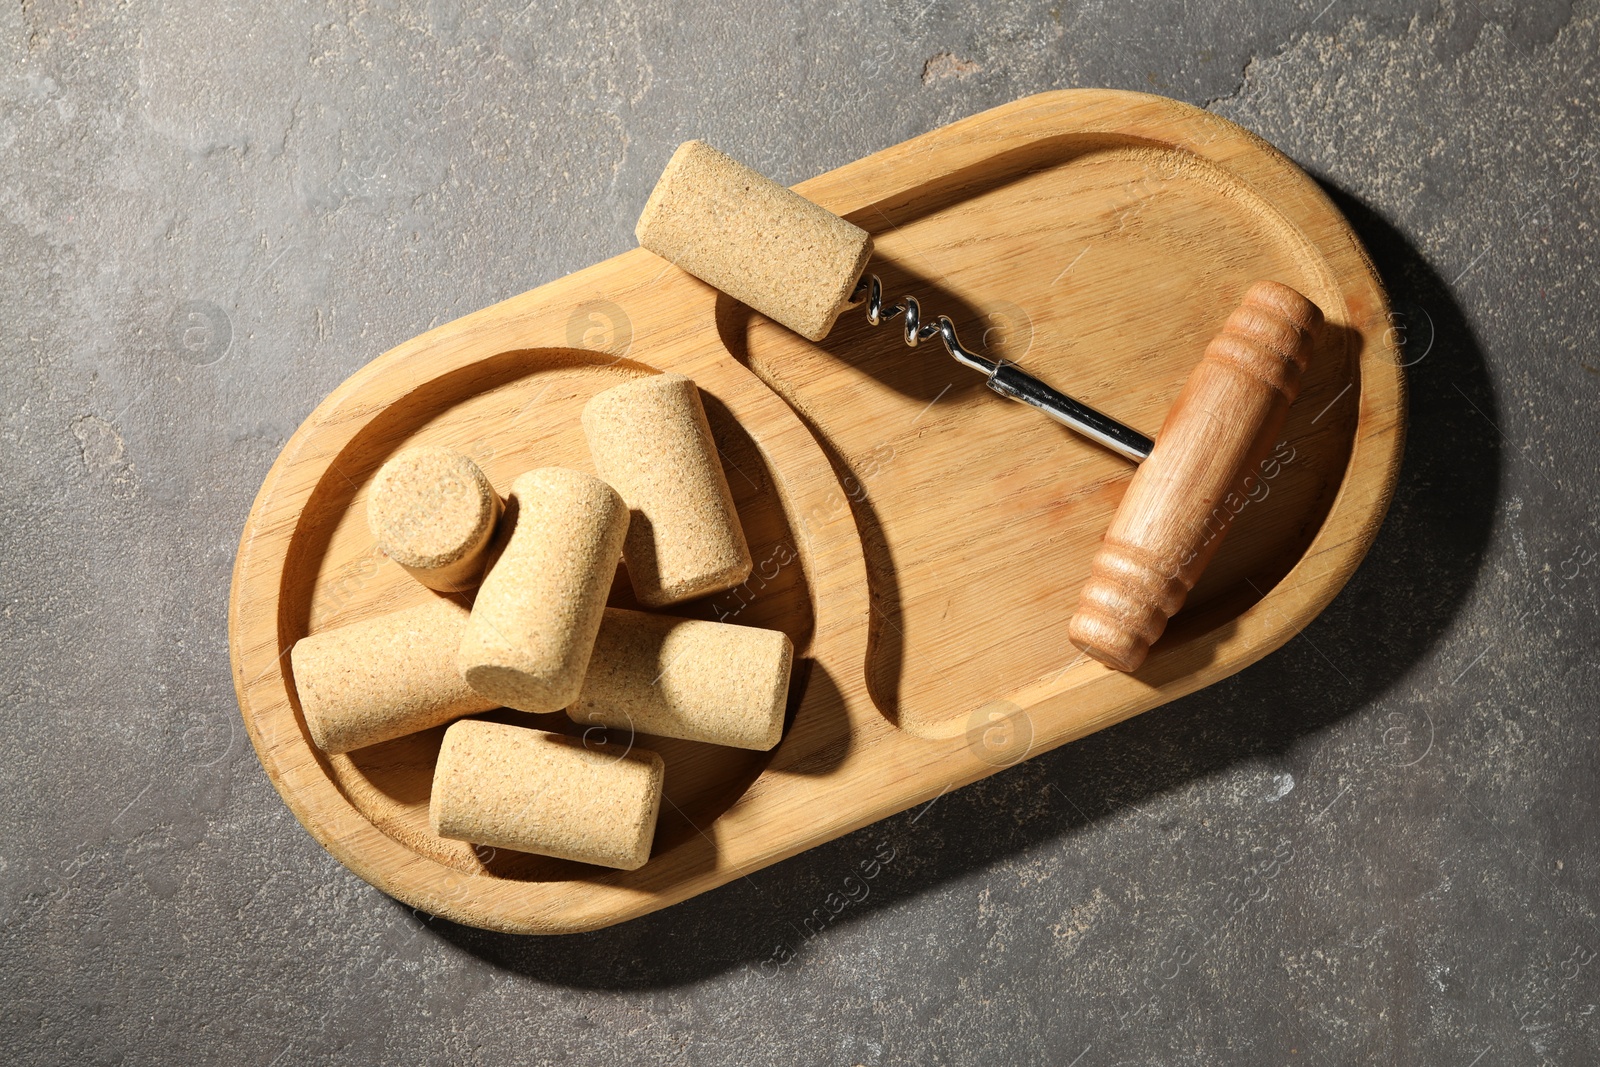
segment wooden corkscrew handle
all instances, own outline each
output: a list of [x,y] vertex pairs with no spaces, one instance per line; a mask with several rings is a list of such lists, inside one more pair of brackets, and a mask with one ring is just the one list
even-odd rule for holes
[[1168,415],[1148,458],[1139,466],[1096,555],[1068,633],[1073,643],[1093,658],[1123,672],[1136,670],[1202,573],[1247,500],[1245,480],[1276,441],[1298,388],[1323,316],[1317,306],[1288,286],[1263,280],[1252,286],[1205,352]]

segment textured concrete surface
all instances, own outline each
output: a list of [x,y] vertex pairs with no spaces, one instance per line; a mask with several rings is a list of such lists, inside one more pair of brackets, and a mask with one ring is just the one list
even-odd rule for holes
[[[27,0],[0,11],[0,190],[3,608],[0,752],[0,1046],[8,1063],[635,1063],[1528,1064],[1600,1062],[1600,812],[1595,781],[1600,569],[1596,229],[1600,207],[1600,3],[1303,1],[1283,5],[915,0],[857,7],[763,2],[736,16],[672,0],[625,9],[561,3],[477,14],[456,4],[123,5]],[[372,890],[325,855],[282,806],[237,728],[223,623],[236,534],[267,465],[316,402],[369,357],[431,326],[629,247],[636,212],[673,144],[701,135],[788,182],[1034,90],[1078,84],[1154,90],[1209,107],[1262,133],[1334,189],[1391,283],[1412,362],[1412,436],[1394,509],[1367,563],[1330,610],[1280,652],[1230,681],[663,913],[586,937],[522,941],[429,921]],[[797,925],[864,862],[878,864],[868,895],[810,938]]]

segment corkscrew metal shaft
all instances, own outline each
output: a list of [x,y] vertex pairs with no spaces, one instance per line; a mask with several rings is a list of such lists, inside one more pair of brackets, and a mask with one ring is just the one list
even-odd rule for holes
[[922,322],[919,301],[913,296],[904,296],[898,304],[885,306],[881,278],[870,273],[863,276],[846,304],[852,308],[866,304],[867,319],[874,327],[898,316],[904,316],[904,341],[911,348],[938,335],[949,354],[958,362],[986,376],[990,388],[1001,395],[1032,406],[1068,428],[1136,463],[1148,457],[1153,446],[1152,439],[1059,391],[1009,361],[993,359],[971,352],[962,345],[950,317],[941,314],[935,322]]

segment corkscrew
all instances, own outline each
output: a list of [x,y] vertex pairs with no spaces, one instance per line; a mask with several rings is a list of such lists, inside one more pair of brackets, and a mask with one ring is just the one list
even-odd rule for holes
[[869,272],[860,279],[845,306],[852,309],[865,303],[867,321],[875,327],[902,315],[904,319],[904,339],[907,346],[915,348],[923,341],[939,337],[950,356],[959,363],[984,375],[991,391],[1033,407],[1054,420],[1136,463],[1148,458],[1154,443],[1149,437],[1054,388],[1021,369],[1016,363],[975,354],[961,343],[951,318],[942,314],[933,322],[922,322],[920,302],[913,295],[902,296],[899,303],[886,306],[883,301],[883,286],[879,276]]
[[925,323],[916,297],[885,306],[881,279],[866,270],[873,252],[872,234],[696,140],[680,145],[649,198],[635,231],[642,245],[809,341],[822,341],[843,311],[864,304],[873,326],[901,316],[908,347],[938,336],[953,359],[985,376],[992,391],[1038,410],[1066,427],[1138,464],[1094,560],[1067,635],[1085,653],[1118,670],[1136,671],[1205,568],[1231,523],[1244,481],[1282,429],[1323,319],[1319,308],[1296,290],[1268,278],[1253,284],[1210,343],[1169,410],[1157,442],[1055,389],[1009,361],[976,354],[962,344],[948,315]]

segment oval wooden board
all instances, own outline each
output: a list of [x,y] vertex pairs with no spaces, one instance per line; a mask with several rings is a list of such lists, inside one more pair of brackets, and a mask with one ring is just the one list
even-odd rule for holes
[[[334,856],[377,887],[412,905],[463,923],[512,932],[555,933],[597,928],[666,906],[1230,675],[1286,642],[1331,600],[1364,555],[1392,494],[1403,440],[1404,387],[1383,292],[1357,240],[1318,186],[1264,142],[1212,114],[1159,97],[1085,89],[1037,95],[940,129],[801,184],[802,193],[874,232],[884,281],[1052,383],[1147,432],[1155,431],[1192,365],[1251,280],[1268,277],[1291,284],[1319,303],[1329,322],[1261,499],[1247,506],[1217,561],[1142,670],[1123,676],[1075,654],[1063,636],[1090,559],[1133,468],[1022,407],[999,399],[935,348],[906,349],[892,328],[873,330],[851,314],[818,346],[774,326],[648,253],[637,249],[431,331],[382,355],[335,391],[294,435],[267,476],[243,533],[231,595],[230,637],[237,695],[262,765],[297,817]],[[587,397],[630,376],[670,369],[699,382],[757,564],[750,583],[680,612],[787,630],[799,653],[785,738],[770,755],[643,737],[667,758],[666,801],[651,861],[633,873],[471,847],[432,836],[425,817],[438,730],[329,759],[308,742],[286,656],[303,635],[394,610],[432,595],[378,555],[363,521],[368,482],[387,456],[414,443],[445,443],[474,455],[500,490],[524,469],[553,463],[592,471],[577,416]],[[565,729],[565,717],[497,712],[504,720]],[[612,602],[629,603],[623,577]]]

